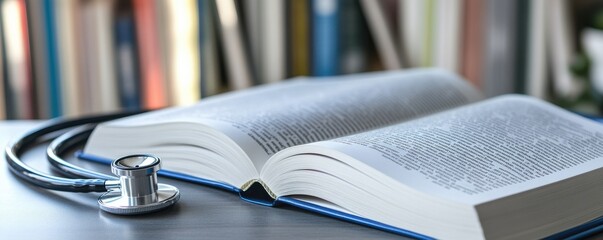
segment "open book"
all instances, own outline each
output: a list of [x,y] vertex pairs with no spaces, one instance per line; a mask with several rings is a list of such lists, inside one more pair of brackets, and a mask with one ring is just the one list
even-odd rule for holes
[[603,215],[603,126],[542,101],[521,95],[509,95],[482,101],[479,93],[456,75],[440,70],[423,69],[399,72],[373,73],[318,79],[301,78],[207,98],[192,106],[160,110],[101,124],[93,132],[84,150],[83,157],[112,159],[131,154],[142,153],[160,156],[164,169],[220,186],[230,186],[252,201],[276,200],[333,216],[416,237],[472,239],[487,238],[540,238],[582,225]]

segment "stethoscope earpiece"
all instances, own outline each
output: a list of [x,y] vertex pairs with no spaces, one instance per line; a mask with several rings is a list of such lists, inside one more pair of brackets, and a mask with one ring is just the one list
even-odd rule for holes
[[105,184],[108,191],[99,197],[98,202],[102,210],[110,213],[122,215],[132,215],[152,212],[160,210],[175,204],[180,199],[180,194],[177,188],[170,185],[157,183],[157,173],[161,166],[161,162],[159,158],[148,155],[130,155],[116,160],[112,163],[111,168],[112,172],[119,177],[119,180],[107,180]]

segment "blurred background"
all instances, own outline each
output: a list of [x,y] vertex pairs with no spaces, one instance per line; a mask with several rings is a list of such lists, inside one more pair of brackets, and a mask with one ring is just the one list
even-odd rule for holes
[[0,119],[43,119],[61,116],[76,116],[130,109],[148,109],[190,104],[208,96],[299,76],[330,76],[372,71],[393,70],[420,67],[439,67],[458,73],[490,97],[507,93],[521,93],[535,96],[576,111],[599,114],[603,104],[603,1],[593,0],[329,0],[0,0],[0,62]]

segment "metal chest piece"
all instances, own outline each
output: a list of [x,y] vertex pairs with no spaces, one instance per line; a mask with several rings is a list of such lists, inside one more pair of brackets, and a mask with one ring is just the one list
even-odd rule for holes
[[170,185],[157,183],[157,172],[161,166],[161,162],[159,158],[148,155],[131,155],[116,160],[112,163],[111,168],[112,172],[119,177],[119,187],[115,187],[99,197],[98,202],[101,209],[112,214],[125,215],[132,215],[141,214],[158,211],[174,204],[179,200],[180,196],[179,190],[175,187]]

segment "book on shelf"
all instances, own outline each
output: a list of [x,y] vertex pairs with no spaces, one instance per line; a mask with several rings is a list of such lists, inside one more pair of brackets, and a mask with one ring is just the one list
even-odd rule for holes
[[79,100],[83,102],[83,112],[89,114],[96,112],[103,112],[118,111],[120,107],[118,85],[116,78],[115,58],[113,48],[114,43],[113,18],[113,11],[116,1],[106,0],[95,0],[91,1],[79,2],[79,10],[82,14],[76,17],[76,21],[81,24],[77,24],[76,34],[80,34],[78,38],[80,46],[78,53],[82,65],[80,69],[81,75],[79,88],[80,96]]
[[198,3],[199,21],[198,25],[199,29],[199,40],[200,62],[200,67],[201,71],[200,80],[201,96],[203,97],[215,95],[220,92],[220,63],[218,53],[217,33],[215,25],[215,20],[216,11],[215,2],[199,0]]
[[546,35],[547,23],[548,8],[550,8],[550,4],[546,4],[546,0],[534,0],[530,2],[529,10],[530,8],[529,19],[529,27],[528,40],[527,44],[529,53],[527,53],[527,67],[524,79],[525,81],[525,93],[529,95],[543,99],[547,99],[548,97],[547,91],[548,87],[546,64],[548,54],[546,50],[547,44],[547,39]]
[[121,105],[125,109],[133,110],[140,109],[142,97],[140,92],[141,86],[137,54],[137,40],[135,34],[136,32],[132,6],[130,1],[120,1],[116,3],[114,17],[115,15],[114,28],[114,42],[115,46],[114,51],[117,81],[119,86],[119,97]]
[[262,0],[264,1],[259,1],[261,10],[260,19],[260,28],[262,34],[260,38],[260,66],[258,83],[269,83],[279,81],[285,78],[287,68],[286,49],[286,36],[285,32],[286,28],[285,24],[287,23],[285,11],[286,11],[286,2],[281,0]]
[[162,174],[236,192],[245,200],[265,205],[287,204],[337,218],[408,236],[464,239],[487,238],[539,238],[553,235],[568,236],[600,223],[603,180],[599,181],[603,168],[603,128],[600,124],[534,98],[520,95],[508,95],[484,100],[479,92],[459,77],[444,70],[419,69],[415,70],[359,74],[340,77],[322,77],[320,81],[302,77],[288,81],[210,97],[193,106],[164,109],[101,124],[94,130],[80,157],[105,162],[125,155],[144,153],[161,157],[164,168]]
[[[26,1],[26,12],[29,29],[31,57],[31,73],[33,81],[36,111],[38,118],[49,118],[50,116],[57,117],[60,115],[59,109],[51,109],[59,104],[49,104],[53,99],[57,99],[61,95],[52,92],[52,87],[53,76],[49,74],[50,66],[46,65],[46,61],[51,60],[49,53],[48,43],[52,41],[48,33],[45,28],[45,24],[46,20],[45,15],[44,1]],[[51,94],[57,94],[51,96]]]
[[[6,67],[5,63],[6,59],[5,48],[6,48],[3,38],[4,40],[3,20],[4,19],[0,18],[0,75],[2,79],[1,81],[0,79],[0,93],[4,96],[5,92]],[[0,98],[0,120],[2,120],[6,119],[6,106],[5,101],[6,103],[5,97],[1,97]]]
[[444,0],[442,1],[436,1],[435,9],[434,10],[435,14],[433,43],[433,66],[455,72],[459,72],[459,64],[462,59],[460,50],[462,46],[461,41],[462,28],[463,4],[463,0]]
[[481,81],[483,60],[483,50],[484,26],[485,24],[483,20],[485,17],[483,11],[485,2],[481,0],[467,0],[463,2],[462,15],[462,22],[463,26],[461,31],[460,64],[460,74],[474,85],[472,86],[481,87],[482,83]]
[[203,69],[200,68],[199,31],[199,22],[198,1],[194,0],[183,0],[179,1],[164,1],[165,6],[166,32],[166,59],[168,86],[171,105],[186,105],[193,104],[199,100],[201,96],[200,76]]
[[0,2],[1,14],[0,19],[2,22],[3,38],[4,77],[0,80],[5,81],[4,91],[5,103],[6,118],[15,118],[30,119],[35,117],[34,101],[34,87],[32,82],[30,49],[28,25],[28,20],[26,14],[25,0],[8,0]]
[[80,22],[76,13],[80,9],[78,1],[57,1],[56,4],[47,3],[48,12],[53,12],[55,16],[55,26],[56,44],[55,48],[57,57],[53,63],[57,65],[58,79],[60,79],[59,88],[56,90],[61,93],[59,102],[61,102],[62,116],[77,116],[83,113],[85,108],[84,103],[85,99],[81,96],[87,96],[79,85],[83,85],[82,76],[83,63],[78,59],[81,46],[81,38],[76,34],[77,26]]
[[[288,51],[292,47],[287,45],[286,24],[289,24],[286,6],[290,5],[282,1],[268,1],[251,0],[247,1],[235,1],[233,5],[229,4],[220,4],[218,13],[222,15],[220,19],[228,22],[222,21],[222,29],[232,32],[223,34],[225,44],[232,44],[226,41],[233,41],[237,39],[241,44],[241,53],[226,50],[225,54],[241,54],[240,61],[241,66],[245,65],[245,69],[238,70],[234,68],[232,71],[249,71],[250,76],[247,87],[256,84],[261,84],[274,82],[282,80],[285,76],[287,71]],[[233,28],[228,26],[233,17],[238,17],[238,24],[241,32],[234,36]],[[239,73],[231,72],[229,74],[234,76]],[[235,65],[231,63],[226,63],[229,65]],[[237,87],[234,89],[241,89],[241,87]]]
[[482,84],[485,95],[491,97],[515,92],[515,85],[512,80],[516,75],[516,55],[519,53],[516,51],[517,41],[517,21],[519,12],[517,9],[517,1],[503,1],[487,0],[485,5],[487,13],[484,17],[484,20],[487,24],[484,32],[485,34],[483,45],[484,45],[483,82]]
[[287,49],[289,49],[287,54],[288,64],[288,76],[306,76],[310,74],[310,30],[309,26],[311,21],[310,14],[310,0],[291,0],[288,5],[286,13],[289,17],[286,30],[287,36]]
[[[5,66],[5,47],[2,35],[3,35],[3,28],[2,23],[3,21],[0,17],[0,75],[2,79],[1,81],[0,79],[0,93],[4,96],[5,92],[5,81],[4,79],[6,78],[5,71],[6,73]],[[6,111],[5,98],[0,96],[0,120],[2,120],[6,119]]]
[[246,46],[244,45],[241,24],[237,12],[235,1],[228,0],[226,1],[216,1],[216,6],[219,24],[220,40],[223,46],[225,58],[228,59],[225,63],[228,74],[229,86],[234,90],[238,90],[247,88],[253,85],[254,81],[250,63],[248,59]]
[[[386,11],[382,8],[390,6],[383,6],[379,1],[361,0],[360,2],[368,23],[370,31],[373,37],[377,49],[386,69],[389,70],[394,70],[402,68],[403,64],[399,55],[399,51],[395,44],[395,35],[391,26],[392,22],[387,20]],[[396,3],[390,1],[391,4]],[[396,9],[395,5],[392,9]]]
[[364,17],[360,3],[357,1],[342,1],[340,8],[340,20],[348,24],[342,24],[339,30],[340,38],[340,64],[339,69],[342,74],[347,74],[363,72],[367,70],[367,59],[368,55],[367,50],[369,31],[366,21],[364,21]]
[[159,33],[159,20],[157,16],[159,11],[157,6],[152,1],[140,0],[133,0],[134,12],[134,20],[136,24],[136,36],[138,40],[138,51],[140,64],[142,93],[143,99],[143,107],[151,109],[164,107],[168,105],[169,99],[167,88],[167,81],[165,78],[165,68],[161,61],[163,56],[160,50],[162,48],[157,36],[165,36]]
[[322,1],[318,0],[312,0],[310,13],[311,21],[311,54],[310,52],[311,58],[310,62],[312,75],[319,76],[331,76],[339,74],[339,42],[340,44],[338,30],[340,29],[341,23],[339,18],[340,12],[340,2],[336,0],[326,0]]
[[407,0],[399,2],[399,17],[400,37],[401,55],[405,57],[408,67],[420,67],[423,63],[424,51],[423,53],[424,45],[427,41],[425,34],[428,28],[425,23],[427,17],[423,14],[425,7],[427,1],[419,0]]

